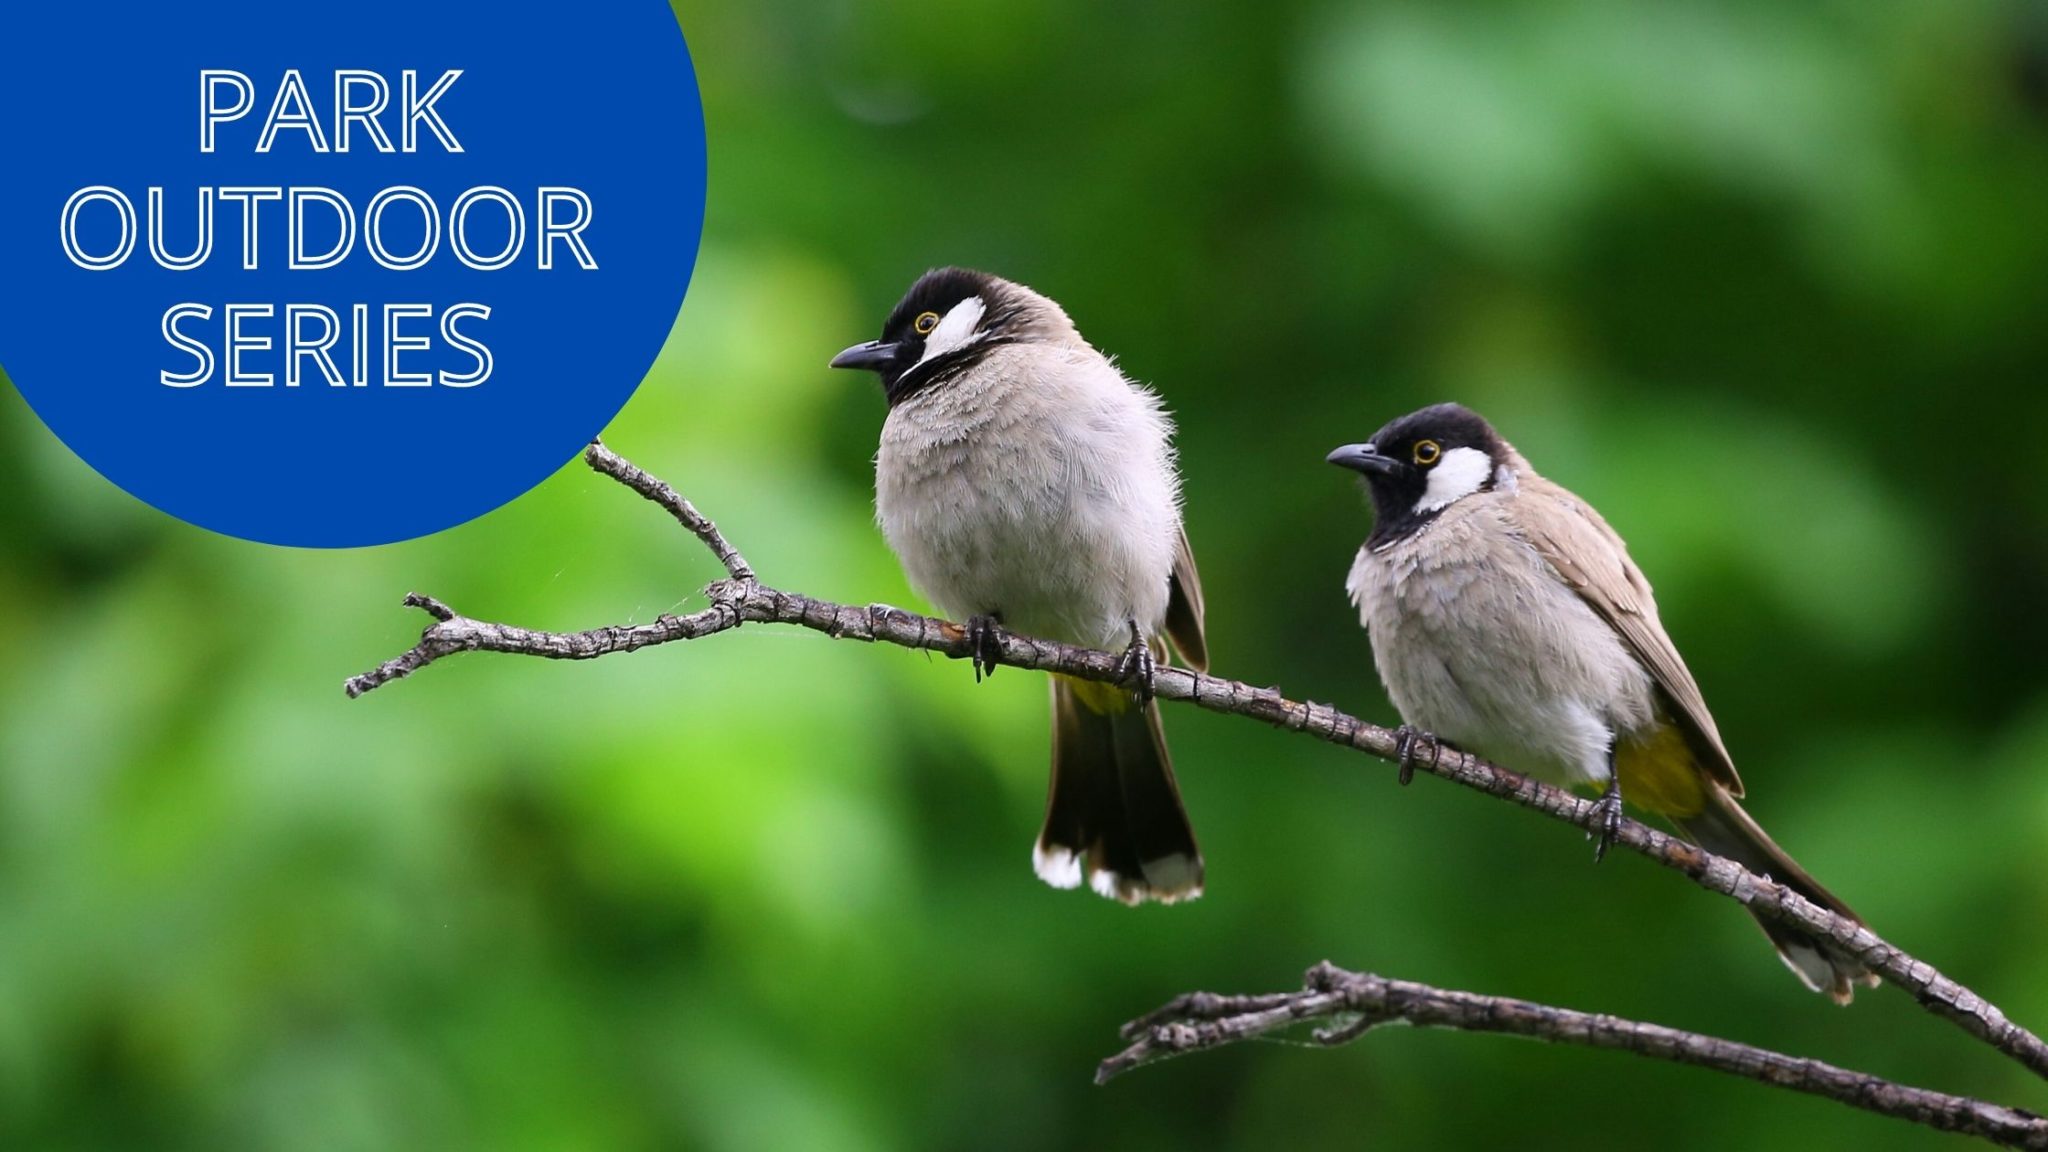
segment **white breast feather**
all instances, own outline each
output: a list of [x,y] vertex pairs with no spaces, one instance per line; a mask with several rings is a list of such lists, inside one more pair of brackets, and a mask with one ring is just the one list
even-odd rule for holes
[[1162,627],[1179,527],[1178,482],[1170,446],[1170,421],[1156,395],[1129,380],[1099,353],[1083,345],[1020,344],[995,348],[966,375],[898,404],[885,423],[877,464],[877,513],[885,535],[919,592],[954,619],[997,611],[1017,631],[1080,644],[1120,648],[1132,618],[1150,635]]

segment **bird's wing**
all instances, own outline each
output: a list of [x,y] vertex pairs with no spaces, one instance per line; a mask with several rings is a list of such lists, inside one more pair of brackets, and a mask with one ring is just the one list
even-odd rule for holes
[[1614,629],[1651,674],[1705,773],[1740,797],[1742,786],[1698,685],[1661,624],[1649,582],[1628,555],[1625,543],[1596,511],[1565,488],[1525,470],[1521,477],[1516,519],[1537,551],[1568,585]]
[[1165,621],[1165,631],[1185,665],[1197,671],[1207,671],[1208,667],[1204,620],[1205,616],[1203,594],[1194,558],[1183,526],[1179,531],[1169,586],[1169,599]]

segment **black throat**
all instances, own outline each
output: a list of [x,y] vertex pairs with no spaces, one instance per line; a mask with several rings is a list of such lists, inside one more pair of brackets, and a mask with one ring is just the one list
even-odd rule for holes
[[1445,509],[1439,508],[1422,511],[1416,507],[1423,493],[1424,485],[1414,485],[1411,493],[1404,488],[1399,494],[1390,493],[1387,485],[1397,477],[1374,478],[1369,485],[1375,516],[1373,529],[1365,543],[1369,550],[1376,551],[1414,536],[1438,518]]
[[995,347],[1016,342],[1013,338],[1000,336],[985,336],[965,346],[917,364],[895,375],[883,377],[883,387],[886,403],[891,409],[929,390],[951,383],[981,363]]

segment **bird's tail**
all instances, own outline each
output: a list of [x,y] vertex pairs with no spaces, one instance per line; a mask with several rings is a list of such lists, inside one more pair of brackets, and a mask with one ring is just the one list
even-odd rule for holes
[[1034,868],[1041,879],[1058,888],[1077,887],[1085,874],[1093,891],[1132,906],[1153,899],[1169,904],[1201,895],[1204,866],[1173,775],[1156,701],[1140,707],[1133,696],[1113,686],[1053,676],[1052,685],[1052,775],[1045,823],[1034,852]]
[[[1765,833],[1726,789],[1712,785],[1705,789],[1705,804],[1699,814],[1675,822],[1683,834],[1710,852],[1733,859],[1750,871],[1786,885],[1808,900],[1861,924],[1860,917],[1816,881]],[[1812,990],[1823,992],[1838,1004],[1850,1004],[1855,984],[1874,986],[1879,980],[1864,965],[1804,933],[1759,919],[1759,924],[1787,966]]]

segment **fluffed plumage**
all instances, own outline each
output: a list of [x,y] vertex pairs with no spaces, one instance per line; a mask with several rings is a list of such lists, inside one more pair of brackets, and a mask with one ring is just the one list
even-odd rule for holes
[[[1080,335],[1059,305],[1021,285],[963,269],[941,269],[923,277],[896,308],[880,340],[848,350],[834,363],[877,370],[891,404],[877,455],[877,513],[881,528],[915,589],[954,619],[990,618],[1019,633],[1115,651],[1132,642],[1132,626],[1162,659],[1167,638],[1197,668],[1207,663],[1200,584],[1182,526],[1169,418],[1156,394],[1130,380]],[[1052,774],[1046,821],[1033,857],[1037,874],[1056,887],[1089,887],[1125,903],[1193,898],[1202,891],[1202,862],[1175,783],[1157,711],[1118,687],[1055,678],[1052,687]]]

